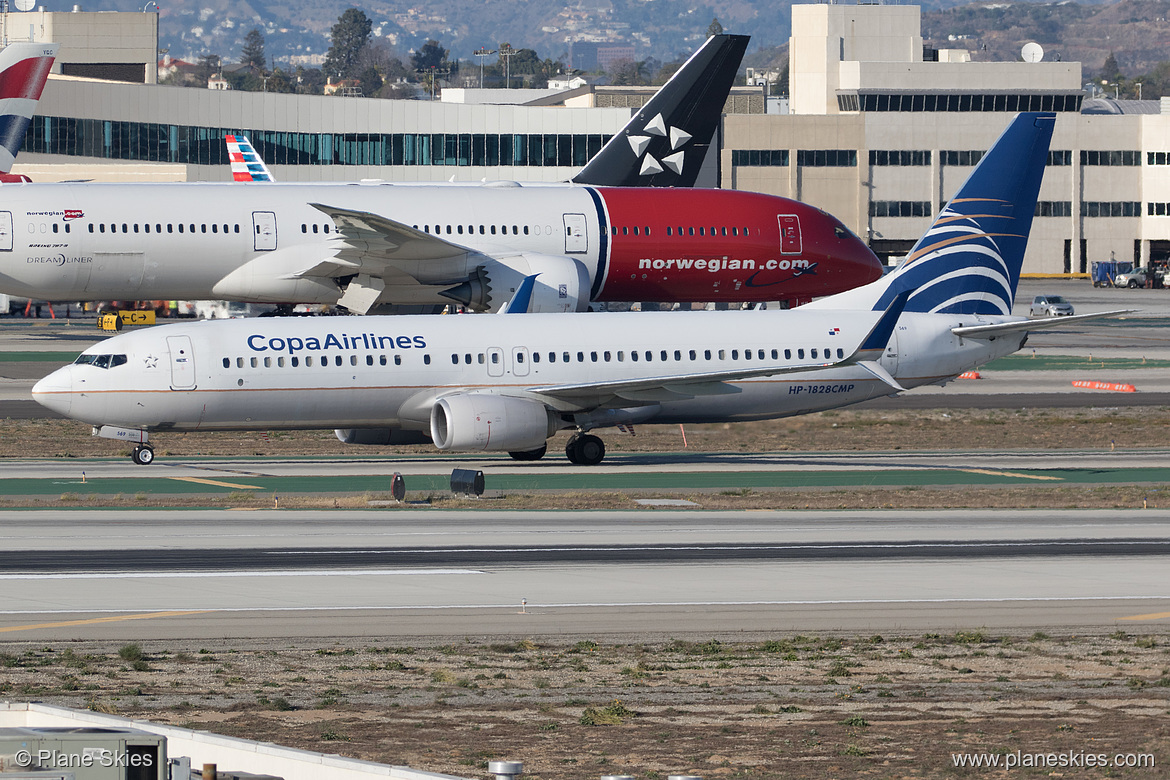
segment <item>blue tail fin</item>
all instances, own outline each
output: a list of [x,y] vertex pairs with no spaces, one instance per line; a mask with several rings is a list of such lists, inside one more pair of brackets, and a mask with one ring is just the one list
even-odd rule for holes
[[905,311],[914,312],[1010,314],[1014,300],[1055,121],[1055,113],[1022,113],[1013,120],[921,239],[914,246],[903,265],[888,277],[889,285],[873,309],[886,309],[897,294],[911,292]]

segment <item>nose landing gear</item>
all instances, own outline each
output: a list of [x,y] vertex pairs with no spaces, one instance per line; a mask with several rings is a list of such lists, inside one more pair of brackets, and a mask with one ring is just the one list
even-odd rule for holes
[[605,456],[605,447],[603,442],[599,437],[589,434],[577,434],[570,438],[566,446],[566,455],[573,464],[590,466],[599,464]]
[[152,447],[148,445],[140,445],[135,447],[130,457],[134,463],[140,465],[149,465],[154,461],[155,457],[154,451]]

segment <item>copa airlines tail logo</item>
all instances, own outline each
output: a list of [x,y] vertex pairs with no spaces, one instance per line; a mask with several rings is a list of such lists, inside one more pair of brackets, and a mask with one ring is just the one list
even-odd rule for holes
[[[692,135],[681,129],[673,126],[668,128],[661,113],[657,113],[642,129],[642,134],[630,134],[627,139],[636,156],[642,159],[639,175],[654,175],[669,170],[678,175],[682,174],[685,161],[685,152],[682,148],[691,140]],[[654,136],[669,139],[671,153],[659,160],[647,152]]]
[[905,311],[923,312],[1002,315],[1010,314],[1027,234],[1027,223],[1020,233],[1011,202],[997,199],[969,198],[951,202],[938,216],[928,232],[918,242],[903,267],[878,306],[883,308],[898,290],[913,290]]

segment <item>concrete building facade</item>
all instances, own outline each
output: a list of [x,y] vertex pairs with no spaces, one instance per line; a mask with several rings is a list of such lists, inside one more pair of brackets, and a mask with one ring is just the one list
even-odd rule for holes
[[1058,117],[1025,265],[1027,274],[1088,273],[1093,261],[1114,259],[1163,265],[1170,261],[1170,110],[1154,113],[1082,113],[1084,98],[1080,63],[1056,62],[974,63],[967,52],[923,50],[917,6],[835,5],[795,5],[790,53],[791,114],[726,116],[723,123],[722,186],[797,198],[835,214],[891,262],[907,252],[1018,110],[1057,111]]

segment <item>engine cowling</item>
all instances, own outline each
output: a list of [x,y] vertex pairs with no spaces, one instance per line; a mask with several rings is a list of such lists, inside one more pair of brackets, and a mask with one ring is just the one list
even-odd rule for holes
[[510,301],[515,291],[527,276],[537,274],[528,312],[558,313],[586,311],[590,302],[590,280],[588,271],[583,263],[571,257],[526,253],[487,260],[480,265],[468,281],[444,291],[443,297],[456,301],[479,311],[485,310],[498,311]]
[[429,444],[430,440],[425,432],[392,428],[359,428],[357,429],[338,429],[334,431],[337,438],[344,444],[371,445],[376,446]]
[[540,448],[559,428],[557,416],[539,401],[481,393],[466,393],[446,396],[438,400],[432,408],[430,425],[432,442],[439,450],[522,451]]

